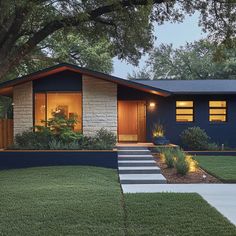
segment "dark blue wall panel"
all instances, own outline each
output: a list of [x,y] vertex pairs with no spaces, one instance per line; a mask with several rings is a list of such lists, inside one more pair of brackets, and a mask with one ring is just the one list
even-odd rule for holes
[[110,168],[117,168],[117,151],[97,151],[91,152],[87,151],[81,152],[75,152],[71,151],[71,152],[66,151],[54,152],[52,151],[48,152],[44,152],[18,151],[20,152],[14,151],[9,152],[0,152],[0,169],[10,169],[31,167],[50,166],[73,165],[82,165],[103,167]]
[[[152,141],[152,130],[154,125],[158,122],[163,124],[166,132],[166,136],[171,142],[176,144],[181,145],[180,135],[182,131],[189,127],[198,126],[205,130],[212,139],[212,141],[220,145],[225,143],[225,146],[236,147],[236,95],[187,95],[183,96],[179,95],[168,97],[162,97],[138,91],[138,90],[118,86],[118,100],[145,100],[147,103],[147,141]],[[209,100],[227,100],[228,121],[224,123],[213,123],[209,122],[209,109],[208,105]],[[188,123],[180,123],[176,122],[175,105],[176,100],[194,100],[194,110],[195,114],[194,118],[194,122]],[[151,101],[155,101],[156,106],[153,110],[148,106]]]
[[81,74],[69,71],[64,71],[56,74],[50,75],[33,81],[33,87],[35,92],[54,91],[54,92],[59,91],[82,91],[82,76]]

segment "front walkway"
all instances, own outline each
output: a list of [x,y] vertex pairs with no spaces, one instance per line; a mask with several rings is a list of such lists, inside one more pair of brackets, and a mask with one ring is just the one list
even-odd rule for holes
[[137,184],[135,185],[122,185],[123,191],[125,193],[154,193],[167,192],[190,193],[197,193],[201,195],[206,201],[214,207],[222,214],[227,218],[236,226],[236,184],[151,184],[147,185]]
[[146,185],[153,184],[157,184],[166,183],[166,180],[162,174],[161,175],[160,169],[157,165],[150,151],[146,147],[130,146],[123,146],[118,148],[118,168],[120,181],[122,188],[127,184],[148,184]]

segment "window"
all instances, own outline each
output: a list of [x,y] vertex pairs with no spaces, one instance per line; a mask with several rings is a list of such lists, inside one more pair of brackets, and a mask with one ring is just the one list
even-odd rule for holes
[[44,93],[38,93],[36,94],[35,95],[35,125],[37,126],[41,126],[43,125],[43,121],[47,120],[46,119],[46,94]]
[[78,131],[82,130],[82,98],[81,93],[67,93],[64,92],[60,93],[36,93],[35,96],[35,125],[41,126],[44,125],[43,121],[45,121],[51,118],[52,118],[52,114],[55,112],[60,112],[64,114],[68,118],[71,116],[76,115],[78,120],[77,124],[75,125],[74,130]]
[[179,122],[193,122],[194,111],[193,110],[193,101],[176,101],[176,121]]
[[209,101],[209,121],[212,122],[226,122],[227,120],[227,102],[225,101]]

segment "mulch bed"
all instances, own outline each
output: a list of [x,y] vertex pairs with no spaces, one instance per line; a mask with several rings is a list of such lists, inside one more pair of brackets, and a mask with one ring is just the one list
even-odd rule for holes
[[[154,155],[156,161],[161,170],[162,173],[167,180],[167,183],[191,183],[221,183],[221,181],[211,175],[200,168],[195,172],[191,172],[184,176],[177,174],[176,169],[174,168],[167,168],[167,166],[160,158],[158,154]],[[205,177],[207,178],[203,178],[203,175],[207,176]]]

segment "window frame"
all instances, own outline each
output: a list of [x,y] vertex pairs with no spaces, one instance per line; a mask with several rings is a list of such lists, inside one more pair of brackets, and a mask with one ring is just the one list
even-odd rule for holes
[[[228,101],[226,100],[209,100],[208,103],[208,122],[211,124],[224,124],[228,122]],[[210,118],[212,116],[225,116],[225,121],[211,121]],[[225,107],[210,106],[210,102],[225,102]],[[220,113],[222,114],[212,114],[210,113],[211,109],[224,110],[226,114]]]
[[[182,124],[180,123],[184,124],[193,123],[195,122],[195,101],[193,100],[175,100],[175,122],[178,124]],[[177,116],[192,116],[192,121],[179,121],[177,120]],[[177,102],[192,102],[192,106],[188,106],[184,107],[177,106]],[[192,114],[177,114],[177,110],[188,110],[186,109],[190,109],[192,110]]]
[[[47,122],[48,117],[47,114],[47,110],[48,98],[47,94],[60,93],[58,94],[63,93],[68,93],[68,94],[72,93],[76,93],[81,94],[81,132],[83,132],[83,95],[82,91],[38,91],[33,93],[33,127],[35,127],[35,100],[36,94],[44,94],[45,98],[45,119]],[[46,127],[46,123],[45,123],[44,127]]]

